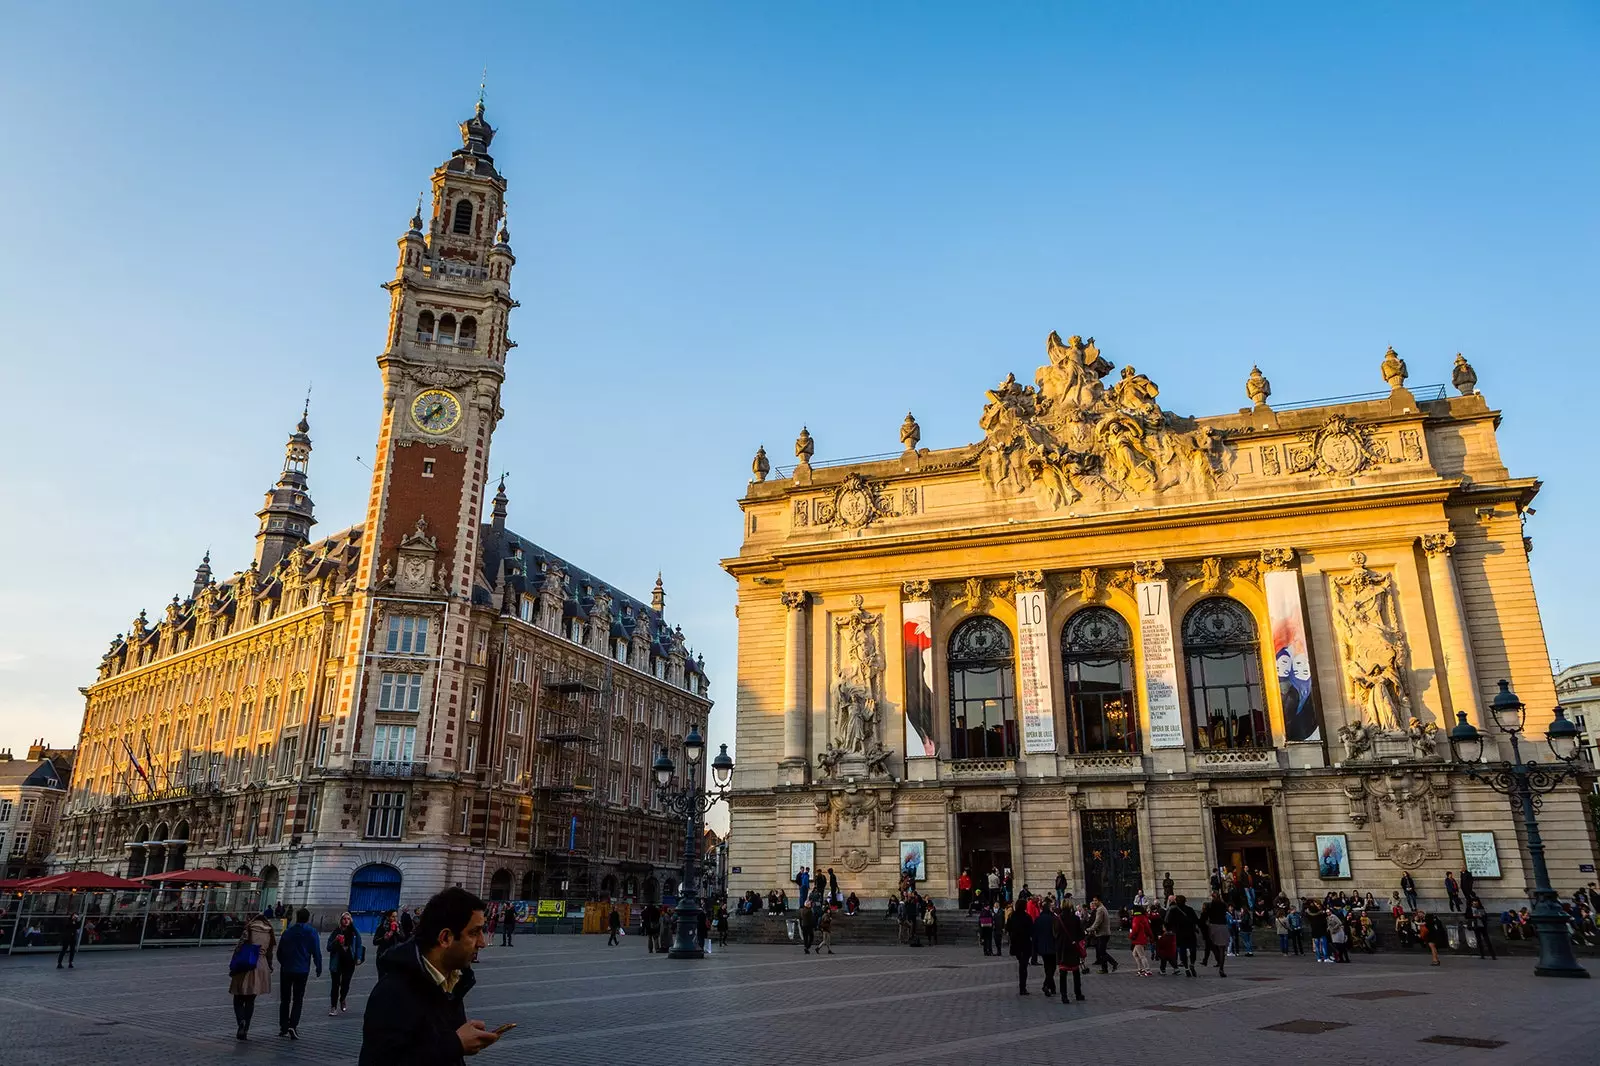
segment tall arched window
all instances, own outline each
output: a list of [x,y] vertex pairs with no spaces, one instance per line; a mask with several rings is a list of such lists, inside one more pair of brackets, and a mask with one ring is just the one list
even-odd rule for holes
[[454,345],[457,325],[454,315],[447,313],[439,317],[436,339],[438,343],[446,345]]
[[469,199],[464,198],[456,203],[454,210],[452,229],[453,234],[469,235],[472,229],[473,207]]
[[1139,752],[1137,703],[1134,690],[1131,630],[1117,612],[1105,607],[1087,607],[1074,614],[1062,629],[1062,657],[1068,697],[1069,750],[1074,753]]
[[476,322],[474,317],[466,316],[461,320],[458,337],[459,346],[467,348],[476,348]]
[[1232,599],[1218,597],[1201,600],[1186,613],[1181,630],[1187,664],[1190,699],[1198,748],[1265,748],[1271,746],[1261,674],[1258,638],[1254,619],[1242,605]]
[[978,616],[961,623],[951,636],[948,655],[952,750],[953,758],[1014,758],[1018,751],[1015,715],[1015,676],[1012,641],[1008,628],[992,617]]
[[435,321],[435,316],[432,311],[424,310],[419,313],[417,323],[417,340],[427,342],[432,341],[434,337]]

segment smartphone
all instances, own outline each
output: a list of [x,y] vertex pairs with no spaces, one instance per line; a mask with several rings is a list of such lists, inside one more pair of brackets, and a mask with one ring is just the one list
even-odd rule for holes
[[506,1023],[492,1030],[497,1037],[503,1035],[507,1032],[517,1027],[517,1023],[516,1022]]

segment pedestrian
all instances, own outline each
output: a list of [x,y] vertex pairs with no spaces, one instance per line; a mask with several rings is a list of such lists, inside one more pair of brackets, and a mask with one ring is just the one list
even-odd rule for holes
[[517,914],[513,904],[508,903],[503,907],[501,930],[501,946],[513,946],[513,939],[517,921]]
[[[1081,969],[1084,963],[1083,951],[1085,932],[1080,917],[1069,907],[1061,907],[1052,917],[1052,936],[1054,943],[1061,1002],[1084,1001],[1081,982]],[[1069,974],[1071,979],[1069,992]]]
[[330,933],[326,945],[329,963],[330,983],[330,1017],[346,1013],[348,993],[355,968],[364,961],[364,948],[359,931],[355,928],[352,915],[347,911],[341,915],[338,927]]
[[1406,901],[1406,909],[1413,912],[1418,911],[1418,898],[1415,883],[1410,873],[1404,872],[1400,881],[1400,887]]
[[1286,958],[1289,954],[1290,937],[1289,912],[1284,908],[1280,907],[1277,911],[1274,921],[1274,928],[1277,935],[1281,954]]
[[1328,913],[1314,900],[1307,904],[1305,915],[1306,924],[1309,928],[1314,953],[1317,962],[1332,962],[1333,960],[1328,939],[1329,930]]
[[1177,966],[1185,971],[1188,977],[1195,977],[1195,955],[1199,923],[1194,911],[1187,904],[1186,896],[1179,894],[1173,896],[1173,900],[1164,917],[1164,927],[1174,939]]
[[718,934],[718,945],[724,948],[727,944],[729,925],[729,918],[726,903],[717,906],[715,923]]
[[1245,957],[1253,957],[1254,949],[1253,938],[1254,924],[1254,915],[1251,907],[1241,908],[1238,914],[1237,929],[1239,939]]
[[1448,907],[1452,912],[1462,910],[1462,900],[1457,881],[1452,873],[1447,871],[1444,876],[1444,881],[1448,902]]
[[1463,869],[1460,873],[1458,880],[1458,888],[1464,899],[1470,900],[1476,895],[1474,887],[1474,877],[1470,870]]
[[978,917],[980,939],[985,957],[993,954],[994,912],[992,908],[986,903],[980,907]]
[[811,878],[808,866],[802,866],[794,879],[799,891],[799,898],[803,906],[809,899],[809,889]]
[[1149,920],[1143,907],[1136,907],[1133,914],[1131,926],[1129,931],[1131,950],[1137,976],[1151,976],[1152,972],[1149,966],[1149,951],[1152,944],[1152,936]]
[[654,902],[646,905],[641,914],[641,924],[643,937],[647,945],[647,953],[656,953],[661,921],[661,909]]
[[799,917],[799,923],[804,950],[804,954],[810,954],[816,928],[816,913],[808,900],[802,904]]
[[819,937],[816,947],[816,953],[819,957],[826,949],[826,954],[833,954],[831,946],[831,935],[833,919],[832,910],[824,907],[817,921],[817,929]]
[[675,911],[663,908],[660,918],[659,936],[656,947],[657,953],[666,953],[670,950],[674,926],[676,920]]
[[1055,918],[1050,897],[1045,897],[1040,902],[1037,915],[1034,919],[1032,929],[1034,955],[1041,960],[1044,971],[1042,991],[1046,996],[1054,996],[1056,988],[1056,953],[1057,945],[1054,935]]
[[415,931],[415,924],[414,919],[410,911],[402,908],[397,917],[398,926],[402,939],[410,939]]
[[1489,916],[1481,901],[1474,895],[1469,900],[1467,906],[1467,915],[1476,940],[1480,959],[1487,957],[1492,960],[1498,960],[1490,937]]
[[1175,887],[1173,879],[1169,871],[1163,876],[1162,887],[1162,902],[1164,906],[1170,904],[1175,894]]
[[276,956],[280,969],[280,1038],[285,1036],[298,1041],[298,1028],[301,1016],[305,991],[313,961],[317,977],[321,976],[323,964],[318,934],[309,924],[311,915],[308,909],[302,907],[294,914],[295,922],[286,929],[276,948]]
[[1010,942],[1010,953],[1016,960],[1018,967],[1019,995],[1028,995],[1027,982],[1030,959],[1034,951],[1033,923],[1024,907],[1018,906],[1013,908],[1006,922],[1006,934]]
[[377,959],[379,977],[366,1005],[358,1066],[387,1066],[402,1062],[410,1066],[456,1066],[498,1040],[504,1029],[490,1030],[482,1020],[467,1020],[464,1000],[476,981],[470,962],[486,944],[486,903],[463,888],[447,888],[428,901],[415,925],[415,936]]
[[1000,889],[1001,883],[1000,876],[997,870],[991,868],[986,877],[986,883],[988,892],[987,899],[992,905],[1000,902]]
[[838,880],[832,867],[827,869],[828,891],[828,901],[829,906],[837,906],[841,899]]
[[1064,902],[1068,885],[1067,878],[1063,870],[1058,870],[1054,884],[1056,905],[1058,909]]
[[938,925],[936,907],[931,897],[925,901],[924,920],[924,929],[930,945],[937,946]]
[[1225,977],[1225,956],[1230,936],[1230,928],[1228,920],[1228,907],[1223,901],[1221,892],[1213,892],[1199,915],[1200,923],[1204,928],[1211,951],[1217,956],[1218,977]]
[[609,947],[619,945],[619,935],[622,929],[621,913],[617,906],[613,904],[608,917],[609,936],[607,943]]
[[1431,916],[1424,911],[1418,909],[1415,918],[1419,936],[1429,949],[1432,966],[1440,966],[1438,950],[1441,946],[1448,948],[1448,935],[1446,925],[1443,921],[1435,916]]
[[1107,909],[1099,897],[1095,897],[1090,905],[1092,915],[1087,933],[1095,952],[1094,965],[1098,966],[1101,973],[1106,974],[1108,964],[1113,973],[1120,966],[1107,952],[1110,934],[1110,917]]
[[75,913],[69,913],[66,920],[61,937],[60,949],[58,953],[57,968],[62,968],[64,958],[66,961],[66,968],[74,968],[75,956],[83,920]]
[[229,992],[233,998],[234,1012],[237,1025],[236,1040],[247,1040],[257,995],[270,993],[276,935],[273,930],[274,915],[268,908],[248,922],[230,960]]
[[1349,934],[1347,926],[1336,907],[1328,912],[1327,921],[1332,958],[1335,963],[1349,963],[1348,946]]

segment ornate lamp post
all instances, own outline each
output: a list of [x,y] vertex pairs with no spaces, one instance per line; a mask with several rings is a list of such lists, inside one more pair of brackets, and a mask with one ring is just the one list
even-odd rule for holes
[[696,769],[706,745],[696,725],[684,740],[684,751],[687,763],[684,788],[669,788],[676,768],[663,747],[653,766],[659,795],[667,809],[683,817],[685,822],[682,880],[676,911],[677,923],[675,942],[668,952],[670,959],[702,958],[704,954],[699,938],[702,911],[698,896],[697,883],[701,863],[698,851],[698,827],[702,816],[716,803],[729,795],[734,766],[725,744],[710,765],[715,789],[697,788],[695,783]]
[[1578,778],[1579,736],[1575,725],[1566,718],[1563,707],[1555,707],[1555,717],[1545,736],[1558,765],[1522,759],[1518,738],[1526,722],[1525,708],[1504,679],[1488,710],[1498,730],[1510,737],[1513,760],[1497,763],[1483,763],[1484,739],[1462,711],[1449,735],[1452,752],[1467,774],[1510,797],[1513,809],[1522,814],[1535,881],[1531,917],[1539,938],[1539,956],[1534,973],[1539,976],[1587,978],[1589,974],[1575,959],[1567,918],[1549,879],[1536,813],[1542,805],[1542,795],[1556,789],[1566,778]]

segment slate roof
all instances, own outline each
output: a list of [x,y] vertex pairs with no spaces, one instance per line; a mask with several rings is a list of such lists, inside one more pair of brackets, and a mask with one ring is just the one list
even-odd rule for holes
[[49,760],[30,761],[13,759],[9,761],[0,761],[0,786],[42,787],[63,790],[67,788],[67,782],[62,777],[58,768]]

